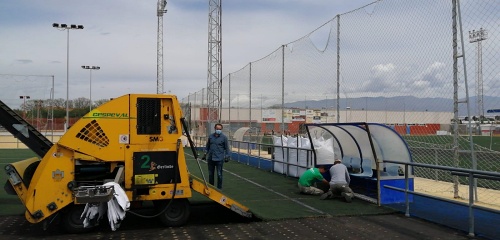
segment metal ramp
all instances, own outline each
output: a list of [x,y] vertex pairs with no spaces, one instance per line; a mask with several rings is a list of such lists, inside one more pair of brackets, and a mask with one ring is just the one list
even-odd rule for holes
[[190,175],[190,184],[192,189],[197,192],[203,195],[225,207],[245,217],[251,218],[252,214],[248,208],[222,193],[215,188],[206,184],[203,180],[191,174]]
[[43,157],[53,145],[53,143],[15,112],[10,108],[6,104],[0,100],[0,124],[23,143],[38,155],[38,156]]

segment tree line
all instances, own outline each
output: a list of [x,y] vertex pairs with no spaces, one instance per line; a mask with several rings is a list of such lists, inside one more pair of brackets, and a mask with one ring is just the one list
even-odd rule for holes
[[[64,118],[66,115],[66,100],[62,98],[54,99],[36,100],[34,99],[26,100],[26,102],[22,103],[19,109],[13,109],[18,115],[27,117],[28,118],[45,118],[49,115],[49,111],[53,110],[53,118]],[[89,98],[81,97],[74,99],[68,101],[69,115],[70,118],[78,118],[82,117],[90,111],[90,104],[92,104],[92,109],[93,109],[109,101],[109,99],[101,99],[91,102]]]

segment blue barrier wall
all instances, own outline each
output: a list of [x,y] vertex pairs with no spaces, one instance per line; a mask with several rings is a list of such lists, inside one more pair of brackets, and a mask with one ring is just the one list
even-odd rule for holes
[[[469,216],[469,208],[467,204],[442,200],[431,197],[409,194],[412,199],[410,203],[410,216],[419,218],[445,225],[446,226],[464,231],[465,233],[469,232],[469,224],[467,220]],[[474,231],[476,236],[492,239],[497,239],[500,235],[500,212],[476,207],[473,208],[474,218]],[[403,202],[402,204],[393,204],[383,205],[405,212],[406,207]]]
[[[384,187],[386,186],[390,186],[398,188],[405,189],[405,179],[380,179],[381,204],[401,203],[405,203],[406,200],[404,192],[394,190]],[[409,186],[409,190],[412,191],[414,190],[414,181],[413,177],[408,179]],[[412,195],[409,196],[409,200],[411,203],[412,199]]]

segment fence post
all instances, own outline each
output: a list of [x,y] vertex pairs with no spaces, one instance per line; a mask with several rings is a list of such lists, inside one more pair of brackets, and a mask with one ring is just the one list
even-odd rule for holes
[[473,208],[472,208],[474,204],[474,192],[476,179],[474,178],[473,173],[470,172],[469,175],[469,204],[468,208],[469,212],[469,236],[475,237],[474,236],[474,217]]
[[408,177],[409,173],[409,169],[408,164],[405,164],[405,196],[406,208],[405,215],[406,217],[410,217],[409,200],[408,194],[409,186],[409,181]]

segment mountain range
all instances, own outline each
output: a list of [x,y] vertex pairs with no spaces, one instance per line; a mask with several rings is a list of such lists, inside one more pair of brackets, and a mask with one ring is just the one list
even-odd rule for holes
[[[339,100],[340,109],[345,109],[349,106],[351,110],[387,111],[419,111],[442,112],[453,112],[453,99],[443,98],[419,98],[412,96],[399,96],[395,97],[368,97],[341,99]],[[323,100],[312,100],[298,101],[289,103],[285,103],[285,107],[289,108],[328,109],[335,109],[337,106],[337,99],[325,99]],[[485,96],[483,97],[484,107],[484,112],[490,109],[500,109],[500,97]],[[467,105],[463,99],[459,99],[459,116],[467,116]],[[470,109],[471,115],[476,115],[477,104],[476,97],[470,97]]]

